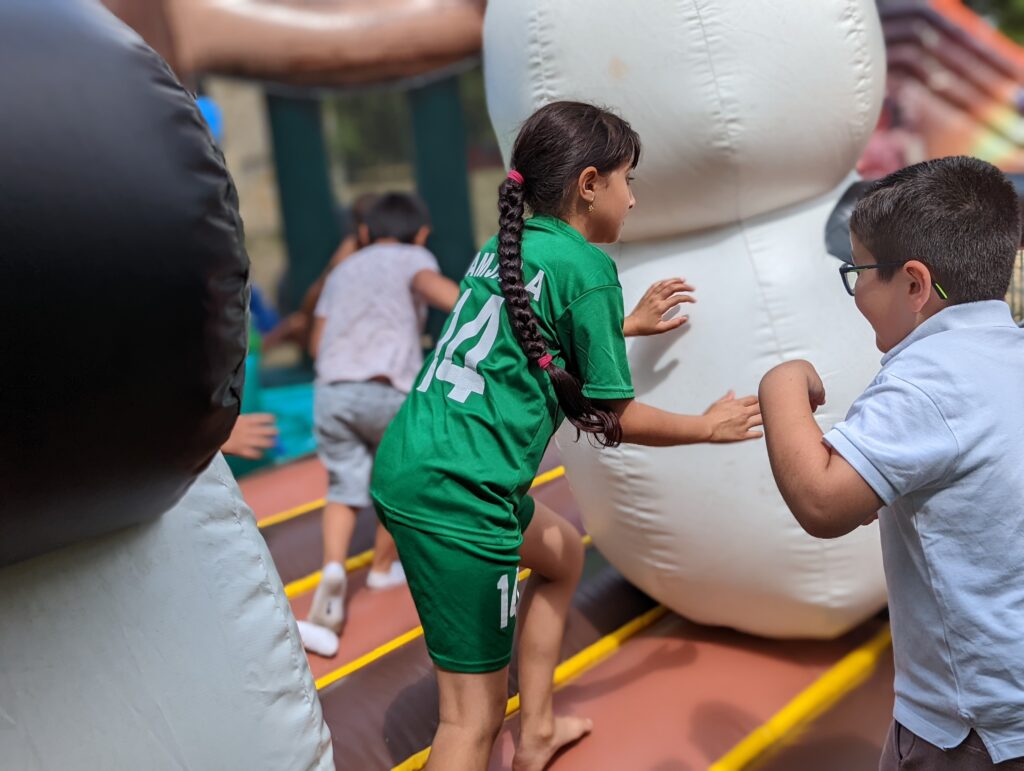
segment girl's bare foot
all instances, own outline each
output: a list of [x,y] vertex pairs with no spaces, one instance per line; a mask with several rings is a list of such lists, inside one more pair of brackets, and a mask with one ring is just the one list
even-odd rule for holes
[[549,737],[521,737],[513,759],[512,767],[513,771],[542,771],[560,749],[581,739],[592,731],[592,723],[590,719],[568,716],[554,718],[554,728]]

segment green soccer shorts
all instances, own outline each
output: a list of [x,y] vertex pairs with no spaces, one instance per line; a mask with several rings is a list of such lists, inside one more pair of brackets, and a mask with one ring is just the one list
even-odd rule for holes
[[[519,598],[519,549],[486,545],[464,539],[429,532],[401,524],[378,503],[377,508],[381,520],[394,539],[424,632],[427,649],[433,662],[442,669],[459,673],[484,673],[496,671],[508,666],[511,658]],[[520,520],[524,532],[534,509],[531,504]]]

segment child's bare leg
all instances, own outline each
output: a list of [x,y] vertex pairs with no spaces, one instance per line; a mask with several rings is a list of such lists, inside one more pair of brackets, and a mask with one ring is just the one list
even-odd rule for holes
[[521,701],[521,732],[513,763],[513,771],[541,771],[560,748],[579,739],[591,730],[592,724],[588,719],[565,716],[555,718],[552,706],[552,678],[558,661],[568,610],[582,571],[583,548],[579,534],[572,525],[543,504],[537,503],[533,520],[526,531],[521,549],[522,565],[533,569],[519,612],[519,685]]
[[333,562],[344,564],[356,523],[356,513],[354,509],[344,504],[327,501],[322,517],[323,549],[323,565]]
[[381,573],[388,573],[397,558],[397,549],[393,539],[386,529],[382,526],[378,525],[376,534],[372,564],[370,570]]
[[[320,581],[314,593],[307,619],[311,623],[330,630],[336,634],[340,632],[344,621],[347,580],[344,564],[356,522],[356,512],[347,505],[330,501],[326,504],[322,517],[324,566]],[[300,633],[306,648],[324,656],[332,656],[337,652],[336,640],[325,639],[320,632],[300,626]]]
[[496,672],[481,674],[465,674],[436,669],[440,700],[440,720],[426,767],[427,771],[481,771],[487,767],[494,741],[503,722],[507,700],[507,679],[508,667]]

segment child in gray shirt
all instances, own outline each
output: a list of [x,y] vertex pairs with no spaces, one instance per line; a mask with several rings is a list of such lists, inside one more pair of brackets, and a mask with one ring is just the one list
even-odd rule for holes
[[[368,245],[340,262],[329,274],[315,310],[310,349],[316,360],[314,423],[319,457],[328,471],[327,501],[323,515],[323,571],[306,622],[298,622],[306,648],[321,655],[334,656],[338,647],[337,636],[344,621],[344,604],[347,582],[344,562],[355,526],[357,510],[371,504],[368,492],[374,452],[385,429],[398,411],[422,364],[422,329],[427,305],[449,312],[458,299],[458,285],[440,274],[436,259],[424,246],[430,231],[429,213],[421,200],[412,194],[393,193],[380,196],[367,213],[361,240]],[[405,583],[392,538],[378,525],[373,561],[366,579],[368,588],[381,589]]]

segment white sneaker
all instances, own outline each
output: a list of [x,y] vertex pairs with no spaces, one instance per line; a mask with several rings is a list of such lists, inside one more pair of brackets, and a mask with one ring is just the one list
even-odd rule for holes
[[339,647],[339,638],[334,632],[321,626],[302,620],[297,620],[298,629],[303,645],[306,650],[321,656],[329,658],[337,654]]
[[323,569],[320,582],[316,589],[307,618],[310,623],[326,628],[336,634],[340,633],[345,617],[345,596],[347,585],[347,577],[344,567],[339,563],[333,562],[326,565]]
[[379,590],[388,589],[406,584],[406,577],[400,561],[396,560],[392,564],[388,572],[380,572],[371,570],[368,574],[366,583],[367,589]]

